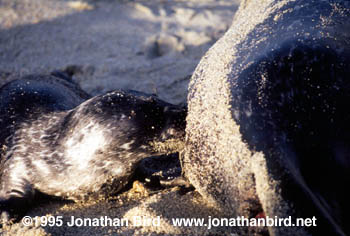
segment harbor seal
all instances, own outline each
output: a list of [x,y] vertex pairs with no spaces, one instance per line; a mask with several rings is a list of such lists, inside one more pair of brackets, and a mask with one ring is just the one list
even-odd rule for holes
[[254,218],[262,210],[266,216],[281,219],[291,218],[296,226],[296,218],[316,219],[312,226],[286,227],[276,225],[268,227],[270,235],[346,235],[350,233],[349,220],[350,203],[347,188],[350,183],[350,117],[349,113],[350,101],[350,5],[349,1],[311,0],[291,1],[263,0],[249,0],[243,2],[235,16],[231,28],[204,56],[193,74],[189,87],[185,153],[182,160],[185,175],[199,192],[209,201],[215,204],[231,216],[244,216]]
[[[75,84],[60,73],[55,73],[56,76],[29,76],[11,82],[0,88],[0,128],[1,132],[0,141],[2,148],[0,171],[0,210],[3,221],[20,214],[31,206],[36,193],[41,193],[75,201],[107,196],[115,194],[123,188],[128,182],[140,160],[151,155],[177,152],[175,143],[184,137],[186,110],[182,107],[166,103],[155,96],[135,91],[116,90],[91,98]],[[172,145],[164,145],[167,141]]]

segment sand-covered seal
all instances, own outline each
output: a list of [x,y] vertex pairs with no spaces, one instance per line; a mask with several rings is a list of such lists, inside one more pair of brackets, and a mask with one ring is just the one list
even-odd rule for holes
[[297,218],[316,218],[316,226],[304,227],[269,227],[270,235],[343,235],[350,234],[349,219],[350,202],[348,190],[350,183],[350,2],[339,0],[298,0],[250,0],[242,2],[230,29],[204,56],[191,79],[188,98],[188,112],[186,132],[186,151],[182,161],[185,174],[198,191],[209,200],[225,210],[233,216],[242,215],[253,217],[262,209],[267,216],[281,218],[292,217],[294,224]]
[[184,136],[186,110],[181,107],[164,102],[155,96],[140,92],[118,90],[90,98],[75,84],[61,73],[55,73],[56,76],[29,76],[11,82],[0,88],[0,143],[2,148],[0,172],[0,211],[4,221],[26,209],[32,204],[33,198],[37,192],[73,200],[83,200],[91,196],[97,197],[115,194],[126,185],[139,161],[150,155],[174,152],[176,145]]

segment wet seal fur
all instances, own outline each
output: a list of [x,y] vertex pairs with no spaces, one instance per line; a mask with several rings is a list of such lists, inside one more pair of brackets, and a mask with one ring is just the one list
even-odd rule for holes
[[283,218],[317,218],[316,222],[317,226],[305,227],[268,227],[270,235],[343,235],[350,234],[349,219],[350,203],[347,189],[350,184],[350,44],[350,2],[339,0],[332,1],[306,0],[297,1],[287,0],[247,0],[242,3],[228,32],[207,52],[194,72],[189,87],[185,153],[182,160],[185,175],[202,195],[232,216],[240,216],[255,217],[259,210],[259,205],[267,216]]
[[35,75],[12,81],[0,88],[0,143],[2,148],[0,170],[0,211],[2,219],[5,223],[11,217],[23,212],[31,205],[34,197],[38,192],[66,199],[77,200],[83,200],[89,197],[100,197],[112,195],[121,190],[128,182],[140,160],[151,155],[175,152],[173,144],[169,148],[155,149],[154,144],[164,144],[168,140],[179,140],[184,138],[186,110],[182,107],[166,103],[155,96],[135,91],[126,91],[118,90],[91,98],[74,83],[64,73],[56,72],[51,75]]

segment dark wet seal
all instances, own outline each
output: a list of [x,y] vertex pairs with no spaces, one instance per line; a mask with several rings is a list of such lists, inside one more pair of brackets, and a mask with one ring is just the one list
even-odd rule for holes
[[11,82],[0,88],[0,138],[1,152],[0,175],[1,179],[0,192],[0,212],[3,221],[7,222],[10,218],[19,216],[33,204],[34,197],[39,193],[71,200],[83,200],[89,197],[103,197],[116,194],[127,184],[140,160],[149,156],[178,152],[184,137],[185,127],[186,108],[166,103],[155,96],[135,91],[112,91],[102,95],[91,98],[74,83],[67,74],[60,72],[55,72],[51,75],[32,75]]
[[[212,47],[201,61],[191,79],[189,88],[185,154],[182,160],[185,175],[201,194],[233,217],[243,215],[251,217],[261,209],[266,216],[282,218],[316,218],[316,226],[283,227],[275,226],[268,227],[270,235],[350,235],[349,219],[350,203],[347,188],[350,184],[350,79],[350,2],[342,0],[302,0],[298,1],[288,0],[244,0],[228,32]],[[242,231],[241,235],[248,235]]]

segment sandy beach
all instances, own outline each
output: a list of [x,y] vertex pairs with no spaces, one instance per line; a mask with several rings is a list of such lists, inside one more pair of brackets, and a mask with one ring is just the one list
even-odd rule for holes
[[99,94],[115,88],[124,88],[140,90],[145,92],[156,93],[164,100],[175,103],[186,101],[186,94],[189,77],[194,70],[200,59],[212,44],[228,29],[239,4],[238,0],[230,1],[226,0],[216,1],[212,0],[194,1],[114,1],[110,0],[82,1],[47,0],[24,1],[16,0],[1,0],[0,5],[0,25],[1,29],[0,48],[0,62],[1,84],[5,81],[4,74],[8,73],[23,75],[33,73],[42,73],[72,67],[75,71],[74,79],[80,84],[82,88],[93,95]]

